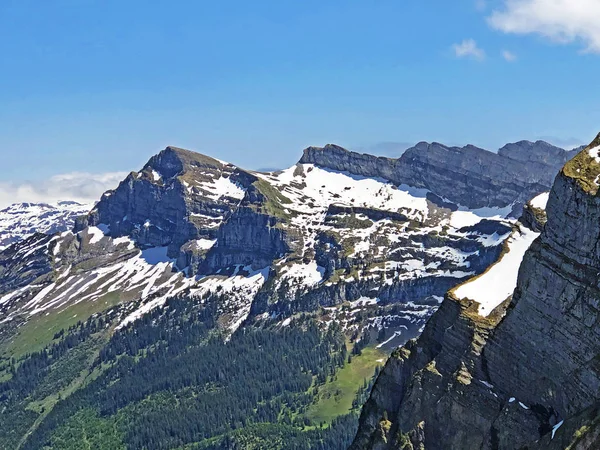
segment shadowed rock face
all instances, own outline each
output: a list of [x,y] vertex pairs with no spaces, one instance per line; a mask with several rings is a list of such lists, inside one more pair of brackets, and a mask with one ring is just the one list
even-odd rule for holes
[[504,146],[497,154],[470,145],[463,147],[450,147],[437,143],[422,142],[409,149],[398,159],[385,158],[351,152],[334,145],[328,145],[322,148],[310,147],[306,149],[300,162],[313,164],[332,169],[370,177],[380,177],[396,183],[425,188],[453,202],[472,208],[495,206],[502,207],[516,202],[514,213],[518,218],[522,204],[537,194],[549,190],[555,176],[560,169],[575,153],[569,152],[541,141],[535,142],[522,141]]
[[[600,316],[600,199],[597,195],[600,165],[588,152],[600,143],[600,135],[595,141],[566,165],[557,177],[550,194],[547,209],[547,222],[541,235],[529,248],[520,267],[517,286],[511,299],[499,307],[488,317],[479,316],[476,302],[457,299],[450,290],[439,310],[432,316],[421,337],[395,352],[382,372],[362,413],[359,430],[351,449],[425,448],[430,449],[467,449],[566,448],[598,448],[600,392]],[[560,423],[553,436],[551,429]]]
[[282,220],[277,217],[269,214],[265,207],[268,200],[256,186],[252,185],[248,189],[239,207],[228,219],[219,230],[217,236],[217,244],[207,255],[205,263],[205,270],[212,271],[225,267],[240,265],[245,266],[250,265],[257,269],[269,266],[274,260],[283,256],[294,248],[302,245],[295,246],[289,230],[284,230],[280,225]]
[[170,257],[177,257],[181,246],[192,239],[203,238],[214,239],[221,221],[236,208],[246,189],[256,178],[251,174],[236,167],[197,153],[173,147],[168,147],[157,155],[151,158],[140,172],[132,172],[115,190],[105,193],[92,211],[76,230],[89,225],[107,225],[112,237],[131,236],[141,247],[168,246]]

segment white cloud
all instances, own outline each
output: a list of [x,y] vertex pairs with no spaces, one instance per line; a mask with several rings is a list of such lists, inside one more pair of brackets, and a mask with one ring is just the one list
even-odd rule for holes
[[461,58],[468,57],[473,58],[477,60],[481,60],[485,59],[485,51],[478,47],[476,42],[472,39],[464,39],[461,43],[451,45],[456,57]]
[[44,202],[49,203],[64,200],[71,200],[85,203],[99,200],[101,194],[107,190],[116,188],[119,182],[126,177],[127,172],[115,172],[96,174],[80,172],[56,175],[46,180],[19,182],[0,182],[0,209],[11,204],[21,202]]
[[517,60],[517,55],[512,52],[507,50],[503,50],[502,53],[502,57],[508,62],[513,62]]
[[495,10],[488,18],[489,24],[494,28],[506,33],[523,34],[538,34],[554,42],[565,44],[576,42],[582,42],[586,51],[600,53],[600,1],[596,0],[504,0],[504,6],[503,10]]

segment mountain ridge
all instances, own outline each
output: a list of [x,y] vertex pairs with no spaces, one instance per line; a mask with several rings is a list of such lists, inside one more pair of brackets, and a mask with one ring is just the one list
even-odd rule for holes
[[[462,288],[477,281],[471,280],[448,292],[440,308],[432,317],[421,336],[395,352],[375,384],[371,397],[363,409],[359,430],[351,449],[426,448],[502,449],[525,448],[596,448],[598,441],[597,412],[600,400],[600,375],[594,359],[600,349],[600,341],[596,338],[599,257],[597,232],[600,208],[596,194],[600,165],[595,161],[600,136],[566,164],[557,177],[549,196],[547,207],[547,220],[540,235],[527,250],[520,266],[514,293],[484,318],[479,311],[481,302],[490,298],[484,291],[479,294],[479,302],[459,295]],[[590,180],[597,186],[590,190]]]
[[421,142],[405,151],[399,158],[379,157],[353,152],[333,144],[329,144],[324,147],[307,147],[299,163],[312,163],[332,169],[346,171],[360,175],[381,177],[396,183],[425,188],[456,203],[472,208],[495,206],[505,206],[512,203],[516,204],[514,215],[520,215],[522,205],[536,194],[550,188],[554,174],[558,172],[567,160],[574,156],[574,152],[564,150],[542,141],[532,143],[521,141],[513,144],[508,144],[495,153],[470,145],[463,147],[451,147],[436,143]]
[[28,202],[16,203],[0,210],[0,250],[4,250],[12,244],[19,242],[36,233],[52,234],[65,231],[72,228],[77,217],[88,212],[92,208],[93,204],[86,205],[71,201],[60,201],[55,203],[44,203]]

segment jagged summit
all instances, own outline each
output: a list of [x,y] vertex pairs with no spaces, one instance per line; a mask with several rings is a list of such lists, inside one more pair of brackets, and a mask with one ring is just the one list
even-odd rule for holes
[[593,140],[589,146],[590,147],[595,147],[600,146],[600,133],[598,133],[598,134],[594,140]]
[[349,159],[354,157],[354,155],[360,155],[360,153],[356,153],[336,144],[327,144],[322,147],[314,146],[310,146],[304,149],[301,157],[298,163],[301,164],[315,164],[320,165],[319,162],[326,160],[341,158],[339,159]]
[[188,171],[200,168],[223,168],[224,163],[216,159],[206,155],[189,150],[172,146],[168,146],[163,150],[151,158],[141,171],[153,170],[165,178],[171,178],[175,176],[180,175]]
[[246,188],[257,179],[248,172],[208,156],[188,150],[169,146],[150,159],[140,172],[131,172],[115,190],[106,192],[86,219],[78,225],[77,231],[87,226],[106,225],[112,237],[130,236],[142,247],[169,247],[169,255],[177,257],[183,244],[195,238],[212,239],[224,217],[232,211],[244,195]]

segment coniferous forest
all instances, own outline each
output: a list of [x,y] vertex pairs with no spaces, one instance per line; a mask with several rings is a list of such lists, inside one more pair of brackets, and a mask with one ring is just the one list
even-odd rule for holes
[[[372,381],[366,380],[356,394],[352,412],[340,415],[328,423],[311,421],[307,412],[317,399],[320,387],[336,377],[337,373],[352,357],[341,329],[335,323],[323,329],[308,314],[285,327],[266,324],[261,327],[242,327],[230,336],[224,336],[217,326],[214,304],[209,298],[200,305],[183,296],[169,300],[166,306],[121,329],[114,331],[110,313],[93,317],[55,335],[54,344],[20,359],[7,362],[10,375],[0,385],[0,400],[6,416],[12,419],[0,422],[0,447],[28,449],[80,449],[83,442],[95,449],[300,449],[339,450],[347,448],[356,430],[358,409],[368,394]],[[47,403],[54,393],[58,393],[51,403]]]

